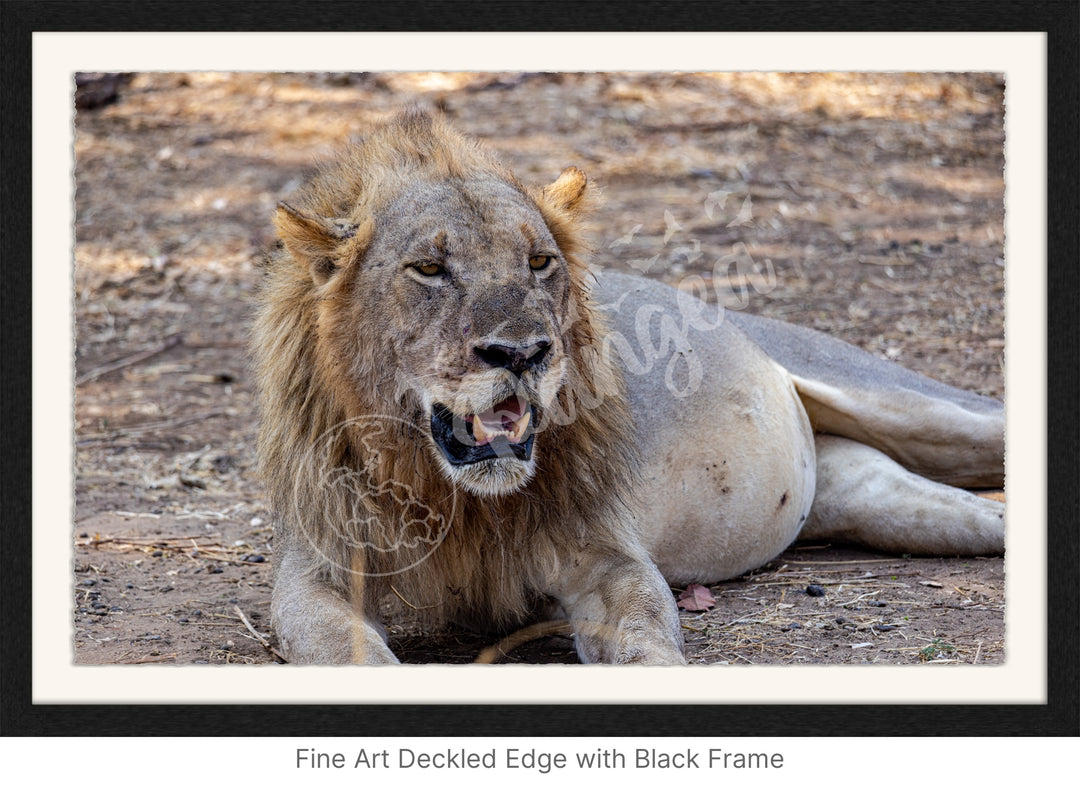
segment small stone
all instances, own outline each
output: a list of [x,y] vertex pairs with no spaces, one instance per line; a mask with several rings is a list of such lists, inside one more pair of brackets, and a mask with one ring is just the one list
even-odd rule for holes
[[162,557],[164,553],[163,552],[162,550],[156,550],[150,554],[153,557],[158,558]]
[[805,589],[806,594],[813,597],[821,597],[825,596],[825,589],[822,585],[812,584]]

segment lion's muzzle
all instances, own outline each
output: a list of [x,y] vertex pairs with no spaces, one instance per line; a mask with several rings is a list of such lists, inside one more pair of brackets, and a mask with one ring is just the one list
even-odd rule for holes
[[527,346],[513,346],[497,343],[482,343],[473,348],[478,358],[491,367],[502,368],[510,371],[518,376],[541,365],[553,345],[546,336]]
[[513,395],[474,415],[457,416],[442,404],[435,404],[432,409],[431,422],[432,435],[448,462],[455,466],[468,465],[498,457],[528,461],[531,457],[535,431],[535,407],[522,397]]

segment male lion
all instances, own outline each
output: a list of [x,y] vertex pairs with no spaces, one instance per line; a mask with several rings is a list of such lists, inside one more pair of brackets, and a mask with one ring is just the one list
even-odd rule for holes
[[277,518],[272,619],[286,658],[299,663],[396,663],[376,615],[380,598],[392,591],[429,618],[504,631],[556,612],[568,618],[584,662],[683,663],[679,618],[669,585],[723,580],[761,565],[801,537],[849,539],[888,551],[948,555],[1004,552],[1003,505],[957,488],[1003,486],[1003,404],[937,383],[813,331],[718,309],[664,285],[622,274],[591,275],[579,226],[590,192],[585,174],[571,167],[545,189],[527,189],[479,147],[430,116],[412,111],[375,130],[317,176],[292,204],[281,203],[274,218],[282,244],[268,257],[253,341],[262,412],[259,454]]

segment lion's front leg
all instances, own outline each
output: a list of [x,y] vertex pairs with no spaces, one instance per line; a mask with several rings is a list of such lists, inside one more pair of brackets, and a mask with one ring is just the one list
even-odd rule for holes
[[275,579],[271,606],[273,627],[285,657],[292,664],[390,664],[399,662],[387,645],[378,625],[367,619],[355,605],[311,572],[310,558],[301,550],[286,547],[276,563]]
[[587,555],[574,559],[575,569],[553,592],[565,611],[574,632],[576,649],[581,660],[588,663],[643,664],[685,664],[681,631],[677,608],[668,586],[654,565],[647,560],[627,557],[603,558]]

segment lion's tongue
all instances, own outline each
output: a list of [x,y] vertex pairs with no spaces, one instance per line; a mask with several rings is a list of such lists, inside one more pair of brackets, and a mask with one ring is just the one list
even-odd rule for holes
[[529,424],[531,415],[526,401],[515,396],[511,396],[495,405],[490,409],[475,415],[473,421],[473,434],[477,445],[484,445],[494,437],[503,436],[513,443],[518,443],[523,439]]

